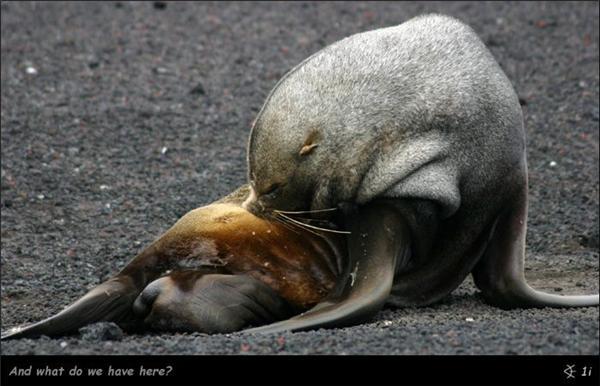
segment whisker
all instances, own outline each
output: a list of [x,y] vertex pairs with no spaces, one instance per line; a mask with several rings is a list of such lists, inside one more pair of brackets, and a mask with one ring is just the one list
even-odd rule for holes
[[297,230],[290,224],[284,221],[280,218],[276,216],[271,218],[276,221],[284,227],[289,230],[297,234],[299,234]]
[[325,219],[317,219],[302,217],[294,217],[295,219],[308,222],[309,225],[311,222],[324,223],[330,223],[330,221]]
[[[278,220],[281,224],[285,226],[289,229],[293,231],[298,234],[298,232],[293,228],[299,228],[301,229],[309,232],[320,237],[323,237],[323,235],[312,230],[299,225],[295,223],[284,217],[280,217]],[[279,214],[279,216],[284,216],[280,214]]]
[[335,233],[346,234],[351,234],[351,232],[347,231],[332,230],[332,229],[323,228],[303,223],[299,221],[287,216],[280,212],[278,214],[291,221],[301,226],[305,227],[322,231]]
[[276,212],[286,214],[302,214],[313,213],[328,212],[337,210],[339,208],[328,208],[326,209],[313,210],[301,211],[288,211],[274,210],[274,212]]
[[[314,218],[300,217],[295,216],[293,218],[302,222],[306,225],[310,225],[313,223],[321,224],[325,225],[327,224],[331,224],[330,220]],[[304,213],[310,213],[311,211],[288,212],[285,211],[274,210],[275,214],[281,215],[285,213],[285,214],[292,213],[299,213],[297,214]],[[330,209],[326,209],[325,211],[334,210],[336,209],[334,208]],[[286,216],[284,217],[290,218],[290,216]]]

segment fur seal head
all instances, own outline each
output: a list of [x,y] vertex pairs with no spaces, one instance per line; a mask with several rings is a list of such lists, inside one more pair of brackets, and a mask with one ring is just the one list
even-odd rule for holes
[[322,196],[322,182],[327,180],[315,179],[314,168],[323,163],[327,147],[323,142],[323,134],[320,128],[299,128],[291,134],[283,137],[276,134],[275,126],[281,128],[281,124],[268,121],[273,120],[273,116],[266,116],[256,121],[253,131],[258,134],[251,137],[249,156],[249,176],[251,191],[249,198],[244,202],[243,207],[256,215],[269,216],[269,209],[292,211],[307,208],[322,209],[322,204],[314,202],[313,197]]

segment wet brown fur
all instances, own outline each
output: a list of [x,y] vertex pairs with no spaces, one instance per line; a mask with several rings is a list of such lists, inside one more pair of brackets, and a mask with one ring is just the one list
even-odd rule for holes
[[[332,259],[333,253],[330,246],[322,237],[297,229],[293,231],[276,222],[258,218],[234,203],[215,203],[189,212],[149,248],[154,256],[145,258],[157,259],[156,264],[162,267],[173,266],[184,260],[196,262],[198,267],[207,266],[220,266],[220,273],[239,274],[247,274],[265,283],[293,305],[302,308],[307,308],[315,304],[333,287],[336,275],[327,259]],[[183,282],[187,276],[182,274],[174,277]],[[201,244],[208,244],[209,248],[203,248]],[[180,289],[188,286],[182,283]]]

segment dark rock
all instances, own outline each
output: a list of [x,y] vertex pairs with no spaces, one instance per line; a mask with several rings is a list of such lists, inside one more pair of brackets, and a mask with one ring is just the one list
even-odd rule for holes
[[198,83],[195,87],[190,90],[190,94],[195,95],[205,95],[206,93],[204,87],[201,83]]

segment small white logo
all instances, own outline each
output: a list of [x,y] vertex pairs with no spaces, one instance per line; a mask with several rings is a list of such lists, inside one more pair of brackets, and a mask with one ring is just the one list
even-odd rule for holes
[[576,365],[567,365],[563,372],[566,376],[566,379],[575,378],[574,374],[576,373],[575,366]]

